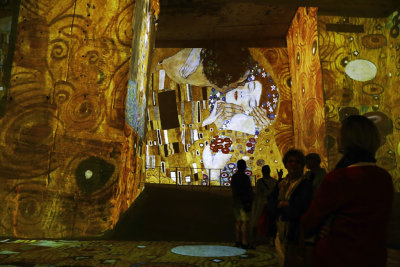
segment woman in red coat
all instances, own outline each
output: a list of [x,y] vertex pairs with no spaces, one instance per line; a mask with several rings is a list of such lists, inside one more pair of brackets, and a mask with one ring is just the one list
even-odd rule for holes
[[387,254],[386,248],[387,230],[394,191],[392,179],[389,173],[375,164],[375,154],[380,145],[380,138],[378,130],[372,121],[365,116],[350,116],[343,121],[338,142],[340,152],[344,155],[334,170],[325,177],[310,207],[301,220],[306,236],[314,234],[324,225],[323,229],[329,229],[329,233],[319,239],[316,244],[315,261],[316,266],[386,266]]

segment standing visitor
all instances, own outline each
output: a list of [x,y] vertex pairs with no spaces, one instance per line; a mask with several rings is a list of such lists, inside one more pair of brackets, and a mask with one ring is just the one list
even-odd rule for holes
[[389,173],[376,165],[375,154],[380,145],[380,136],[377,128],[372,121],[362,115],[350,116],[343,120],[338,140],[338,147],[343,156],[334,170],[325,177],[309,209],[302,218],[302,225],[306,234],[313,234],[319,230],[320,225],[325,224],[323,228],[327,233],[320,237],[316,244],[315,262],[316,266],[386,266],[387,256],[386,246],[387,230],[394,191],[392,179]]
[[305,157],[301,150],[291,149],[284,155],[283,161],[284,165],[288,172],[288,175],[278,184],[278,188],[276,204],[277,214],[277,235],[275,244],[278,255],[278,260],[281,266],[299,266],[302,259],[303,261],[303,252],[301,249],[302,241],[301,237],[300,218],[307,211],[312,199],[312,185],[309,180],[304,177]]
[[[258,224],[260,216],[263,212],[266,212],[266,206],[268,201],[268,197],[274,190],[277,183],[276,179],[272,178],[270,175],[270,168],[267,164],[262,167],[262,178],[258,179],[256,185],[256,191],[254,200],[253,204],[251,220],[251,233],[252,243],[256,242],[257,237],[259,237],[258,233],[262,232],[264,236],[267,240],[267,243],[271,243],[270,242],[268,234],[268,229],[258,229]],[[268,222],[270,218],[268,218],[267,214],[263,214],[267,218],[264,218],[265,222],[265,227],[269,229],[270,225]]]
[[307,179],[309,179],[313,186],[313,191],[314,195],[319,188],[321,184],[323,179],[326,175],[326,170],[320,166],[321,162],[321,159],[318,153],[310,153],[306,155],[305,159],[306,167],[310,170],[308,171],[307,171],[305,175]]
[[231,181],[231,185],[233,200],[235,219],[236,220],[235,227],[235,246],[244,248],[245,249],[249,248],[248,237],[247,239],[248,223],[249,219],[252,205],[253,197],[253,192],[249,176],[245,174],[246,166],[246,162],[242,159],[237,162],[237,171],[232,177]]

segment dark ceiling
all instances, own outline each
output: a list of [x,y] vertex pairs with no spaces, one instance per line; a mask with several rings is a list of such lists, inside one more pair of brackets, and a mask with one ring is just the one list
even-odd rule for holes
[[318,14],[348,17],[386,17],[400,7],[400,0],[311,0],[307,1],[291,0],[174,0],[160,0],[161,7],[156,36],[156,47],[210,47],[230,45],[236,45],[248,47],[286,47],[285,37],[298,6],[319,6]]

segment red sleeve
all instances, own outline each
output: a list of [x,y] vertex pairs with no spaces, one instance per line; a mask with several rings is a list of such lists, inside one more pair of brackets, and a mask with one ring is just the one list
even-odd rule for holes
[[305,231],[309,231],[316,230],[321,224],[329,215],[333,213],[342,205],[343,201],[343,187],[340,187],[340,175],[344,175],[342,173],[343,169],[342,169],[330,173],[324,178],[320,188],[316,193],[315,197],[306,213],[302,217],[301,222]]

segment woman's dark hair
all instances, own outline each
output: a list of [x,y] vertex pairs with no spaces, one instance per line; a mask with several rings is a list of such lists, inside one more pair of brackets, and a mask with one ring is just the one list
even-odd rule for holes
[[315,153],[309,153],[309,154],[305,156],[305,158],[306,162],[310,161],[314,161],[318,164],[322,163],[321,162],[321,156],[320,158],[319,154]]
[[[213,84],[217,85],[220,88],[224,87],[236,82],[243,82],[238,79],[243,77],[255,64],[255,62],[247,48],[233,47],[231,48],[228,47],[224,49],[212,49],[202,48],[200,55],[203,66],[203,72],[208,80]],[[244,77],[243,80],[248,77]]]
[[301,165],[304,167],[305,165],[305,157],[302,151],[298,149],[289,149],[285,154],[283,158],[283,162],[285,166],[288,161],[289,157],[296,157]]
[[375,124],[370,120],[366,117],[359,115],[351,115],[342,121],[342,124],[340,132],[339,144],[341,152],[346,153],[352,150],[362,149],[369,152],[371,155],[375,155],[376,152],[380,146],[380,136],[379,131]]
[[240,159],[239,161],[238,159],[237,166],[237,167],[239,171],[243,171],[245,170],[247,166],[246,165],[246,161],[242,159]]

